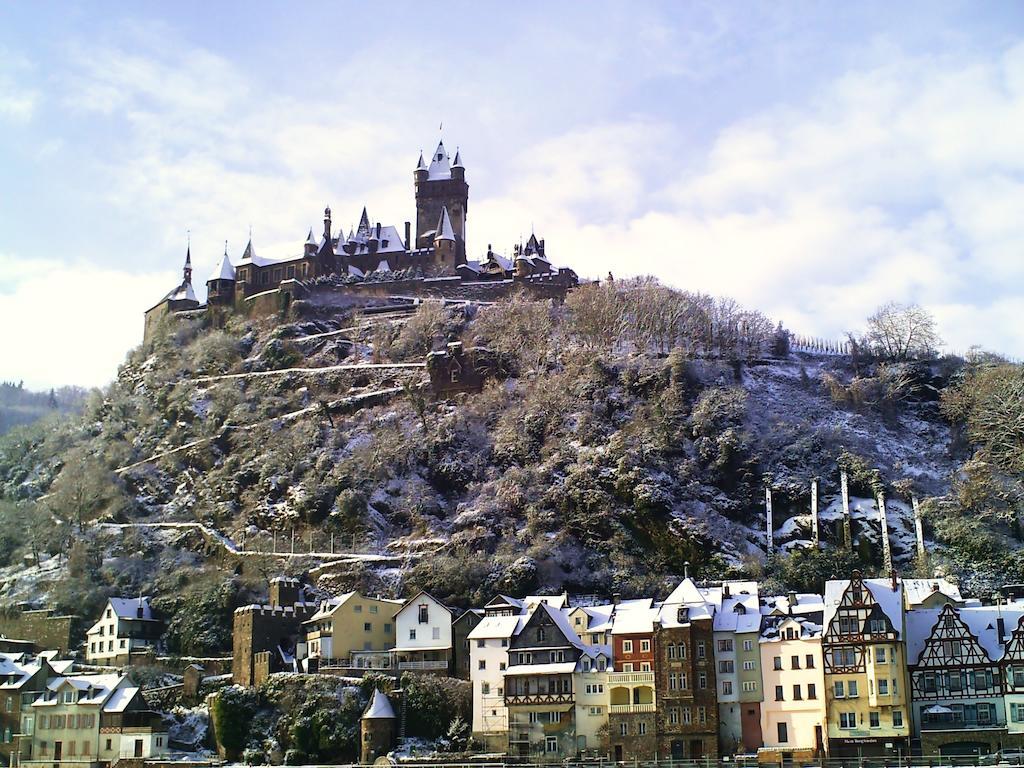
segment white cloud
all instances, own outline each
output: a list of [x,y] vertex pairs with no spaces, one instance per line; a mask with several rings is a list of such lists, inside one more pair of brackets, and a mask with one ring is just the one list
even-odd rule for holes
[[141,342],[144,312],[175,284],[174,273],[132,273],[96,268],[90,265],[26,260],[0,253],[0,270],[6,281],[0,287],[0,327],[4,328],[4,354],[0,360],[0,380],[24,380],[28,388],[39,389],[69,384],[88,386],[103,385],[113,379],[128,350]]

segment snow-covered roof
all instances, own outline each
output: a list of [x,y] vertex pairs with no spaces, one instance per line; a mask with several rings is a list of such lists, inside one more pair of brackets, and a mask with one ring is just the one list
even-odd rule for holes
[[705,602],[705,597],[692,579],[686,578],[676,587],[664,601],[665,604],[682,604],[701,603]]
[[800,593],[795,595],[796,601],[791,603],[790,596],[769,596],[763,599],[760,611],[766,615],[779,615],[792,613],[797,614],[803,614],[824,611],[824,598],[820,595],[812,593]]
[[434,180],[451,179],[451,169],[448,155],[443,145],[440,141],[431,159],[428,169],[428,180]]
[[349,275],[361,278],[365,276],[363,271],[353,265],[349,264],[347,267],[347,271]]
[[791,616],[770,616],[765,619],[765,625],[761,635],[760,642],[771,642],[784,640],[784,632],[789,628],[795,629],[800,639],[820,639],[823,631],[822,625],[804,616],[795,615]]
[[378,264],[374,271],[377,272],[383,273],[391,271],[391,268],[387,260],[382,259]]
[[[894,590],[891,579],[863,579],[862,583],[879,607],[889,620],[898,638],[902,640],[903,624],[902,620],[903,606],[902,584],[898,579]],[[826,582],[824,601],[824,610],[823,623],[825,627],[829,626],[837,611],[838,606],[843,594],[850,584],[850,580],[831,580]]]
[[[47,688],[49,692],[46,696],[42,696],[32,703],[33,707],[53,706],[60,703],[60,697],[55,694],[63,688],[68,687],[87,695],[77,698],[76,703],[81,704],[104,704],[110,698],[112,692],[128,686],[128,679],[117,674],[99,674],[95,675],[78,675],[57,677],[47,682]],[[138,688],[128,688],[137,692]]]
[[620,612],[616,612],[613,618],[612,635],[645,634],[653,633],[654,623],[659,617],[659,609],[649,608],[639,608]]
[[282,264],[289,262],[299,261],[302,257],[288,257],[277,259],[273,259],[262,257],[257,255],[250,239],[247,244],[239,263],[237,267],[251,265],[257,267],[261,267],[273,265]]
[[165,301],[171,301],[188,300],[198,302],[191,283],[183,281],[180,285],[171,290],[163,299]]
[[529,595],[519,601],[522,606],[531,609],[542,603],[553,607],[560,608],[568,607],[568,597],[565,593],[554,595]]
[[485,616],[468,634],[468,639],[487,639],[510,638],[519,632],[528,617],[522,614],[508,616]]
[[467,259],[466,262],[457,266],[457,270],[465,269],[475,274],[479,274],[481,268],[479,260],[471,259]]
[[21,661],[23,654],[16,655],[19,660],[15,660],[15,654],[4,654],[0,659],[0,689],[7,690],[18,689],[40,670],[41,666],[39,660],[27,660]]
[[104,705],[103,711],[114,713],[124,712],[134,698],[139,692],[139,687],[125,687],[116,688]]
[[456,154],[452,166],[453,168],[458,167],[464,167],[463,162],[461,158],[461,154],[459,149],[457,148]]
[[447,208],[446,206],[442,206],[441,212],[437,229],[436,228],[435,240],[455,241],[455,236]]
[[733,632],[744,633],[758,630],[760,626],[760,608],[756,589],[751,593],[730,595],[730,597],[723,597],[720,609],[715,612],[713,628],[715,632]]
[[396,716],[391,703],[387,696],[379,690],[375,689],[368,706],[361,719],[394,719]]
[[541,674],[556,674],[563,673],[568,674],[574,672],[577,665],[577,661],[568,661],[566,662],[560,662],[536,664],[509,665],[506,669],[506,676]]
[[231,262],[226,250],[225,251],[216,267],[207,281],[226,280],[235,281],[235,269]]
[[[978,640],[985,652],[992,661],[1001,661],[1005,651],[1005,645],[1024,613],[1024,608],[1012,607],[977,606],[956,608],[958,616]],[[923,609],[919,608],[906,612],[906,630],[907,658],[909,664],[917,664],[928,640],[936,626],[943,609],[939,608]],[[1000,640],[998,630],[998,621],[1000,617],[1004,622],[1004,637]]]
[[357,592],[351,591],[339,596],[327,599],[322,602],[317,610],[304,624],[310,624],[331,617],[337,610],[342,605]]
[[923,604],[936,593],[940,593],[950,600],[957,603],[964,602],[958,586],[943,578],[921,579],[914,578],[903,580],[904,589],[906,598],[907,607],[912,609]]

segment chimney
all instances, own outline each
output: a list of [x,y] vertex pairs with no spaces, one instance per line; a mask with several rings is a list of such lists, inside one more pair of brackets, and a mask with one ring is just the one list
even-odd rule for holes
[[730,590],[730,586],[728,582],[723,582],[723,597],[728,599],[731,595]]
[[407,250],[411,251],[415,249],[414,245],[411,241],[411,224],[408,220],[404,224],[405,243]]
[[934,592],[938,592],[940,588],[940,586],[938,582],[933,582],[931,585],[931,590],[934,594]]
[[797,606],[798,600],[797,593],[794,591],[789,591],[787,595],[789,606],[789,614],[792,615],[794,611],[794,606]]
[[1001,616],[997,618],[997,624],[998,640],[1000,645],[1004,644],[1005,632],[1005,619]]
[[890,572],[892,591],[895,592],[898,590],[898,577],[894,568]]
[[685,560],[684,565],[684,579],[689,579],[689,570],[690,562]]

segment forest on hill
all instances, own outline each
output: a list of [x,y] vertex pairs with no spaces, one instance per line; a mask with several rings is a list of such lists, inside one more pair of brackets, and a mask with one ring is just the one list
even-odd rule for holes
[[[881,546],[869,506],[880,489],[891,501],[893,557],[902,574],[949,574],[969,593],[989,594],[1007,581],[1024,581],[1020,518],[1024,488],[1024,370],[997,355],[974,349],[965,357],[940,356],[932,318],[919,307],[884,306],[830,353],[797,348],[783,326],[725,299],[678,291],[649,279],[580,286],[561,306],[518,298],[481,306],[423,301],[414,313],[395,315],[296,302],[289,318],[170,317],[150,349],[134,349],[109,388],[90,394],[80,415],[39,419],[0,438],[0,599],[7,604],[42,603],[90,616],[108,595],[150,593],[169,618],[171,651],[204,655],[230,649],[231,610],[263,591],[266,577],[281,572],[304,576],[325,595],[352,588],[395,596],[425,589],[456,606],[481,605],[496,592],[519,594],[541,590],[663,596],[682,576],[759,578],[767,589],[820,589],[823,580],[859,567],[871,574],[882,570]],[[456,340],[490,360],[483,391],[437,398],[426,383],[425,357]],[[856,509],[853,549],[845,549],[837,516],[840,466],[847,471]],[[809,546],[810,480],[821,482],[822,549]],[[926,522],[927,557],[917,558],[909,513],[911,498],[919,498]],[[778,551],[766,558],[763,509],[765,485],[772,489]]]

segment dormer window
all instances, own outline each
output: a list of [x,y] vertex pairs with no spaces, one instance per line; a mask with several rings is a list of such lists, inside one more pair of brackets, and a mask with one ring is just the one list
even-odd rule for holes
[[75,691],[63,691],[63,703],[67,704],[74,703],[75,699]]
[[744,605],[740,603],[738,603],[734,606],[733,611],[737,614],[743,615],[746,613],[746,609]]
[[678,610],[677,615],[678,623],[687,623],[689,620],[689,608],[685,606],[680,606]]
[[429,623],[428,604],[420,604],[418,607],[418,623],[424,624]]

